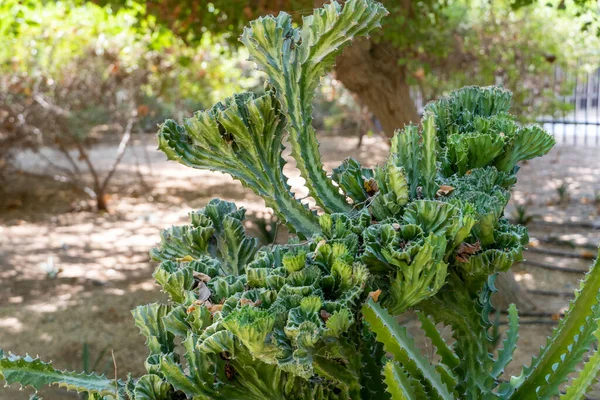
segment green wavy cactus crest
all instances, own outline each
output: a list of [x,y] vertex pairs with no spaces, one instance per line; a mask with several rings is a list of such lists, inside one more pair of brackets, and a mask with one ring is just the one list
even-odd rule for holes
[[[153,277],[170,299],[168,304],[150,304],[133,309],[135,324],[147,339],[146,376],[124,380],[59,371],[41,360],[0,353],[0,373],[9,385],[15,382],[34,388],[54,384],[87,394],[93,399],[146,400],[207,399],[546,399],[559,395],[567,399],[582,399],[600,369],[600,355],[592,350],[598,339],[600,265],[592,267],[568,312],[537,357],[515,378],[503,374],[517,344],[518,317],[516,307],[509,307],[509,329],[497,356],[490,355],[491,300],[496,275],[520,260],[528,238],[526,228],[510,224],[503,216],[521,161],[543,155],[553,147],[554,139],[537,126],[521,127],[508,112],[512,94],[498,87],[466,87],[426,106],[420,126],[407,126],[395,133],[387,162],[370,169],[350,158],[328,175],[322,165],[311,115],[315,88],[342,49],[354,39],[379,26],[387,11],[373,0],[348,0],[343,6],[333,1],[306,17],[298,28],[287,13],[259,18],[246,27],[241,38],[256,65],[268,75],[264,94],[242,92],[182,122],[166,121],[158,132],[160,149],[171,159],[191,167],[228,173],[257,194],[297,236],[285,245],[261,247],[243,231],[244,210],[227,201],[212,200],[203,209],[190,213],[190,224],[164,230],[151,258],[160,263]],[[320,213],[293,197],[283,171],[284,137]],[[423,334],[430,338],[438,354],[433,360],[423,355],[396,316],[408,310],[417,312]],[[587,352],[591,355],[565,392],[558,392]],[[445,342],[437,327],[440,323],[452,329],[452,343]]]

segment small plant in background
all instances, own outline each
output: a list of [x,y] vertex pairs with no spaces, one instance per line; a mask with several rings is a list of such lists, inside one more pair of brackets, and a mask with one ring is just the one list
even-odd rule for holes
[[564,207],[568,206],[569,202],[570,202],[569,185],[567,182],[562,182],[561,184],[557,186],[556,190],[558,197],[558,204]]
[[271,214],[264,216],[258,216],[251,219],[252,223],[256,228],[258,232],[258,236],[259,244],[263,246],[271,245],[275,243],[279,232],[279,228],[281,224],[280,220],[275,216]]
[[513,220],[516,224],[526,226],[537,217],[528,213],[528,206],[525,204],[517,204],[513,213]]
[[[188,119],[181,125],[169,120],[160,127],[159,146],[169,158],[191,167],[226,172],[254,191],[297,236],[284,245],[261,246],[244,232],[245,210],[220,199],[211,200],[203,209],[189,213],[190,224],[163,230],[160,244],[150,252],[152,259],[160,263],[153,276],[171,301],[140,306],[133,310],[135,324],[147,340],[146,376],[118,380],[101,376],[58,371],[38,359],[0,354],[0,372],[9,384],[16,382],[37,388],[50,383],[91,394],[91,398],[128,400],[223,399],[546,399],[559,395],[559,389],[588,352],[591,356],[566,389],[566,399],[582,398],[600,367],[600,354],[593,349],[598,340],[600,261],[590,270],[569,310],[538,355],[516,378],[506,375],[518,338],[518,312],[513,304],[508,309],[509,328],[496,357],[490,354],[498,339],[491,321],[495,277],[521,259],[528,237],[525,227],[511,224],[503,215],[519,170],[518,163],[548,153],[555,140],[538,126],[521,127],[508,112],[512,94],[498,87],[466,87],[427,105],[420,126],[409,125],[395,133],[388,158],[382,165],[369,169],[348,158],[329,177],[323,169],[311,119],[312,97],[321,77],[353,37],[365,35],[379,24],[386,11],[380,4],[369,0],[350,0],[343,5],[333,2],[317,10],[296,28],[287,13],[257,19],[246,28],[241,40],[268,80],[265,93],[239,93]],[[285,130],[292,154],[312,197],[323,211],[320,216],[292,195],[283,171],[282,150]],[[434,360],[423,355],[397,317],[409,309],[418,313],[422,332],[432,342],[439,357]],[[453,343],[445,343],[438,329],[441,324],[452,331]]]
[[[93,372],[97,372],[103,374],[107,373],[109,369],[110,365],[110,361],[106,361],[106,356],[108,351],[108,347],[103,348],[94,358],[91,354],[88,343],[84,342],[82,349],[82,369],[83,373],[88,374],[92,374]],[[93,399],[89,393],[81,393],[79,396],[81,400],[86,400]],[[99,370],[98,368],[104,360],[106,362],[103,369]]]
[[600,214],[600,190],[595,190],[594,193],[594,205],[596,206],[597,214]]
[[40,263],[40,268],[45,272],[47,277],[51,279],[56,279],[61,271],[62,273],[62,269],[57,266],[54,261],[54,257],[53,256],[49,256],[46,262],[44,262]]
[[[168,116],[208,106],[214,102],[212,95],[225,96],[241,89],[250,89],[260,83],[247,63],[242,62],[248,56],[221,45],[218,38],[207,35],[192,48],[166,30],[138,33],[135,12],[129,9],[114,11],[88,3],[53,2],[48,4],[40,1],[14,2],[0,2],[0,40],[4,45],[0,50],[0,148],[0,181],[20,173],[30,177],[54,180],[66,184],[90,197],[99,211],[107,211],[110,198],[110,187],[127,150],[137,134],[144,140],[143,129],[153,129]],[[99,140],[110,138],[119,145],[104,148],[101,156],[95,156],[92,148]],[[18,28],[3,31],[4,22],[12,19],[23,21]],[[109,149],[109,165],[103,158]]]

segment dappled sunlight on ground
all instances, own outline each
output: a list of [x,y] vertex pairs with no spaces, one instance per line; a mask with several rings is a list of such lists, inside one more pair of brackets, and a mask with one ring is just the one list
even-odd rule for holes
[[[101,215],[89,210],[75,212],[72,203],[88,202],[82,196],[54,183],[20,179],[15,184],[13,197],[19,201],[0,211],[0,348],[20,354],[42,354],[45,360],[53,360],[57,367],[78,370],[83,368],[82,352],[84,343],[88,343],[92,359],[102,355],[97,368],[112,377],[114,373],[110,350],[113,350],[119,377],[125,377],[127,372],[141,375],[147,351],[129,312],[138,305],[165,300],[151,277],[155,265],[149,261],[148,252],[159,239],[160,230],[173,225],[187,223],[189,211],[203,207],[211,198],[218,197],[235,202],[248,210],[250,231],[257,235],[258,225],[251,219],[270,215],[262,200],[227,175],[196,170],[166,160],[165,156],[150,146],[144,147],[138,144],[127,152],[111,190],[110,213]],[[600,160],[595,149],[559,147],[544,159],[530,161],[523,166],[512,204],[526,204],[528,213],[537,215],[537,221],[598,221],[598,210],[593,202],[594,190],[600,190]],[[369,166],[383,162],[388,154],[387,143],[379,137],[365,137],[362,149],[356,150],[356,138],[328,137],[322,139],[323,161],[329,172],[350,155]],[[530,269],[518,264],[515,268],[517,282],[529,289],[573,290],[577,285],[578,275],[540,269]],[[600,231],[567,226],[551,230],[536,225],[531,238],[550,236],[580,245],[600,243]],[[551,325],[538,326],[526,325],[520,334],[518,361],[525,362],[552,329]],[[551,255],[527,254],[528,260],[574,268],[587,268],[589,260],[564,260]],[[301,199],[308,195],[297,169],[292,161],[284,168],[292,190]],[[568,298],[543,299],[539,302],[554,312],[560,312]],[[57,389],[47,389],[41,392],[45,400],[77,398]],[[115,148],[102,144],[91,153],[93,158],[111,157]],[[564,182],[568,184],[569,202],[558,204],[556,188]],[[0,400],[23,398],[12,389],[0,391]],[[143,190],[136,175],[141,172],[151,191]],[[39,164],[25,157],[23,162],[35,171]],[[48,275],[51,270],[58,273],[54,279]],[[303,202],[314,205],[313,199],[307,198]],[[508,215],[515,211],[511,204]]]
[[[526,204],[529,214],[537,214],[544,220],[549,222],[580,221],[598,221],[600,213],[600,204],[595,202],[596,196],[600,196],[600,150],[594,147],[572,146],[556,146],[547,156],[532,160],[522,165],[518,183],[513,195],[513,204]],[[561,202],[558,190],[563,184],[566,189],[567,197],[566,202]],[[513,212],[513,207],[508,206],[507,213]]]
[[[147,353],[143,338],[133,324],[130,310],[138,305],[164,300],[151,276],[155,265],[149,261],[148,251],[159,241],[159,231],[172,225],[187,223],[189,211],[203,207],[211,198],[218,197],[235,202],[248,210],[250,230],[256,232],[257,226],[251,218],[271,215],[261,199],[228,176],[222,174],[196,170],[166,160],[164,155],[150,147],[133,146],[128,152],[116,177],[110,200],[111,213],[102,215],[91,211],[70,212],[69,203],[78,201],[88,202],[82,196],[51,182],[20,180],[13,189],[20,204],[4,210],[0,215],[0,299],[0,347],[18,354],[41,354],[45,360],[53,360],[57,367],[78,370],[83,368],[82,352],[84,343],[88,343],[92,359],[103,353],[101,372],[114,374],[109,350],[113,349],[119,376],[124,377],[128,371],[138,375],[143,373],[143,363]],[[388,151],[385,142],[377,138],[366,138],[363,148],[356,154],[356,139],[326,138],[322,146],[326,167],[331,170],[352,154],[369,166],[384,159]],[[302,198],[308,194],[298,170],[291,161],[284,169],[293,193]],[[146,193],[136,185],[136,161],[146,150],[151,164],[141,164],[140,169],[152,190]],[[102,158],[112,156],[110,145],[102,145],[92,150],[92,157],[100,161],[99,165],[111,165]],[[41,392],[45,399],[70,398],[63,390],[46,388]],[[39,172],[40,164],[23,156],[22,161],[34,172]],[[0,390],[0,399],[15,399],[16,389]],[[50,278],[48,271],[50,265],[58,272],[56,278]],[[31,184],[35,185],[35,194],[29,194]],[[102,370],[108,362],[110,369]],[[303,200],[310,205],[312,199]]]

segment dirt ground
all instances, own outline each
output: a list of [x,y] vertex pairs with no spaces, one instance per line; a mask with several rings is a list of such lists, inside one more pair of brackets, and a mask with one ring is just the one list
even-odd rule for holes
[[[101,215],[91,211],[89,201],[82,195],[53,181],[21,176],[13,178],[0,204],[0,348],[19,354],[41,355],[61,369],[82,370],[84,366],[83,348],[85,343],[89,350],[89,365],[95,364],[95,370],[114,377],[113,354],[118,376],[124,378],[130,371],[134,376],[144,373],[143,363],[147,354],[143,338],[134,327],[130,311],[137,305],[164,300],[151,276],[155,266],[148,260],[148,251],[159,239],[159,231],[169,226],[187,222],[187,211],[200,208],[213,197],[231,200],[248,209],[250,215],[260,216],[265,212],[263,201],[228,177],[220,174],[190,169],[166,160],[153,146],[137,143],[128,152],[113,184],[110,213]],[[558,267],[586,269],[590,263],[589,254],[600,241],[600,211],[593,199],[600,190],[600,148],[568,147],[558,147],[547,157],[533,161],[523,166],[508,216],[515,216],[514,204],[526,204],[528,213],[536,216],[530,227],[533,248],[539,249],[526,255],[529,262],[515,267],[517,281],[530,293],[541,316],[522,319],[518,353],[511,372],[515,373],[537,350],[555,325],[552,315],[563,311],[569,302],[568,293],[572,291],[583,274],[571,271],[551,270],[535,265],[548,264]],[[362,148],[357,151],[355,138],[325,138],[321,146],[326,167],[331,170],[350,155],[369,166],[385,160],[388,150],[381,138],[366,138]],[[286,172],[294,191],[302,198],[307,194],[297,170],[289,167]],[[92,157],[108,167],[114,146],[102,145],[93,150]],[[78,398],[58,389],[44,389],[40,394],[47,400]],[[0,390],[0,400],[28,398],[15,387]],[[28,170],[38,173],[42,167],[32,155],[24,154],[20,159]],[[562,257],[548,253],[545,249],[577,252],[584,258]],[[560,204],[556,188],[564,183],[571,197]],[[52,279],[46,271],[52,265],[61,272]],[[137,174],[139,169],[150,190],[143,189]],[[549,290],[561,292],[564,296],[540,294]]]

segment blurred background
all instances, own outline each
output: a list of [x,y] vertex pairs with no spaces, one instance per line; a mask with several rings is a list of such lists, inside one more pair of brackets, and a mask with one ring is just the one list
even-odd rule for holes
[[[146,350],[129,313],[136,305],[164,300],[151,276],[155,267],[147,256],[163,228],[187,222],[187,212],[203,207],[213,196],[233,201],[249,210],[248,229],[265,244],[287,241],[287,233],[260,200],[228,176],[186,168],[170,161],[156,149],[156,127],[167,118],[180,120],[239,91],[263,91],[264,81],[237,39],[249,20],[284,9],[299,22],[322,2],[315,0],[145,0],[84,1],[0,0],[0,348],[22,354],[40,354],[60,368],[104,372],[110,376],[142,373]],[[547,157],[524,164],[506,216],[530,228],[531,243],[524,262],[514,267],[513,284],[498,304],[516,300],[522,315],[518,360],[528,360],[552,329],[600,244],[600,10],[598,1],[580,0],[384,0],[389,12],[382,30],[348,48],[317,90],[314,115],[326,169],[331,170],[350,156],[371,167],[387,158],[389,137],[406,123],[418,123],[424,104],[465,85],[502,85],[513,91],[513,111],[522,123],[539,123],[555,136],[558,144]],[[297,170],[289,163],[285,171],[298,198],[308,196]],[[44,399],[78,398],[56,388],[43,391]],[[0,389],[0,399],[26,398],[14,388]],[[498,313],[498,332],[502,332],[506,316]]]

